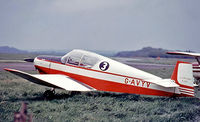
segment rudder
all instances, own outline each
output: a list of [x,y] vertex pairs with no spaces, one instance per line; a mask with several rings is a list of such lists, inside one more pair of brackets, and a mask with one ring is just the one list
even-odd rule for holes
[[175,81],[180,87],[179,88],[181,95],[181,96],[194,97],[194,85],[193,87],[194,80],[193,75],[192,64],[187,62],[179,61],[177,61],[175,68],[171,77],[171,79]]

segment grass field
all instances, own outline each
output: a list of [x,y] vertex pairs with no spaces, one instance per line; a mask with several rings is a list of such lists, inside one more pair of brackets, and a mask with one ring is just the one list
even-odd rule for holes
[[[9,121],[13,121],[14,113],[15,112],[19,111],[22,101],[26,101],[28,104],[28,113],[31,113],[35,122],[40,121],[51,121],[59,122],[62,121],[200,121],[200,103],[199,99],[195,98],[173,98],[150,96],[127,94],[114,93],[102,92],[83,92],[75,94],[62,90],[56,90],[56,94],[55,98],[51,100],[47,100],[43,98],[43,92],[49,88],[30,83],[16,76],[4,71],[0,71],[0,122]],[[164,67],[152,69],[146,68],[144,70],[165,78],[169,78],[173,70],[173,67]],[[167,61],[167,64],[172,64],[176,61]],[[36,73],[36,71],[27,71],[30,73]]]

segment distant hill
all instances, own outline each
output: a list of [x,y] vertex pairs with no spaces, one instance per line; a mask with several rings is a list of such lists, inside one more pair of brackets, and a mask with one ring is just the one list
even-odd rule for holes
[[0,53],[5,53],[12,54],[10,53],[15,54],[25,54],[29,52],[27,51],[21,50],[13,47],[5,46],[0,46]]
[[133,51],[123,51],[119,52],[114,56],[119,57],[150,57],[157,58],[155,57],[168,58],[187,58],[189,57],[178,56],[166,54],[167,51],[170,51],[165,49],[159,48],[145,47],[139,50]]
[[[91,51],[106,56],[111,57],[115,56],[113,57],[150,57],[157,58],[155,57],[168,58],[188,58],[190,57],[186,57],[173,55],[166,54],[167,51],[170,51],[165,49],[159,48],[145,47],[139,50],[133,51],[122,51],[117,53],[114,51]],[[44,55],[59,55],[61,56],[67,53],[72,50],[60,50],[58,51],[52,50],[40,51],[42,50],[36,51],[27,51],[18,49],[13,47],[5,46],[0,46],[0,53],[3,54],[27,54]]]
[[[0,53],[3,54],[29,54],[44,55],[60,55],[60,56],[64,55],[70,51],[72,50],[37,50],[27,51],[18,49],[13,47],[5,46],[0,46]],[[110,56],[108,57],[113,56],[117,53],[114,51],[100,51],[96,50],[91,52],[96,52],[96,53],[106,56]]]

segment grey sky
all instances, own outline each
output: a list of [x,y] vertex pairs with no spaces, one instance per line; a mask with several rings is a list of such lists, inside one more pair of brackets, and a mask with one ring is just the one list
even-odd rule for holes
[[169,49],[192,50],[200,52],[200,4],[200,0],[0,0],[0,46],[8,45],[22,49],[72,49],[77,48],[93,50],[134,50],[139,49],[145,46],[159,47]]

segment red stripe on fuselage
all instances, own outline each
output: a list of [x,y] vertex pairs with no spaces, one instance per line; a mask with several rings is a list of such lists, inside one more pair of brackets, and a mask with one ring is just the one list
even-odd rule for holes
[[[74,74],[57,70],[53,69],[46,68],[44,67],[37,66],[35,67],[39,69],[43,72],[41,73],[52,74],[63,74],[68,76],[74,79],[82,82],[93,87],[98,90],[107,91],[119,92],[126,93],[140,94],[149,95],[167,96],[179,96],[184,97],[182,96],[189,97],[194,97],[186,94],[177,94],[169,92],[167,92],[159,90],[152,89],[141,87],[129,85],[123,84],[110,81],[109,81],[98,79],[93,78],[76,74]],[[143,80],[143,79],[136,78],[134,77],[126,76],[124,75],[107,72],[100,71],[98,70],[90,69],[82,67],[69,64],[64,64],[60,62],[51,61],[49,60],[45,60],[45,61],[53,63],[55,63],[68,66],[82,69],[91,71],[98,72],[106,74],[114,75],[123,77],[136,79],[144,81]],[[193,87],[188,86],[180,84],[178,84],[182,87],[189,88],[189,89],[193,89]],[[122,87],[126,86],[126,89],[122,88]],[[115,89],[119,87],[119,89],[117,90]],[[37,58],[37,59],[42,60],[42,59]],[[95,82],[96,80],[97,84]],[[176,67],[175,69],[177,70]],[[90,78],[91,80],[89,80]],[[90,81],[88,82],[86,81]],[[91,84],[90,82],[91,81]],[[114,84],[116,85],[113,85]],[[111,88],[112,87],[114,88]],[[98,89],[99,88],[101,89]]]
[[[118,76],[129,78],[131,78],[141,80],[143,81],[143,79],[133,77],[119,74],[113,73],[102,71],[91,69],[90,69],[83,67],[78,66],[69,64],[65,64],[58,62],[48,60],[44,60],[51,63],[54,63],[68,66],[82,69],[92,71],[98,72],[102,73],[107,74]],[[45,61],[39,58],[36,59],[40,60]]]
[[[140,94],[149,95],[167,96],[172,96],[175,94],[173,93],[162,91],[146,88],[139,87],[130,85],[123,84],[110,81],[102,80],[103,79],[98,79],[90,77],[70,73],[57,70],[53,69],[51,69],[50,74],[63,74],[68,76],[74,79],[82,82],[98,90],[103,91],[119,92],[124,93]],[[38,68],[43,70],[44,71],[48,72],[50,70],[47,68],[41,67],[39,66],[35,66]]]
[[[149,95],[166,96],[173,96],[176,94],[172,93],[163,91],[152,89],[140,87],[131,85],[123,84],[115,82],[103,80],[102,79],[98,79],[90,77],[80,75],[66,72],[61,71],[53,69],[51,69],[39,66],[34,66],[37,68],[48,74],[63,74],[68,76],[74,79],[82,82],[98,90],[103,91],[109,91],[114,92],[127,93],[138,94]],[[183,94],[181,96],[191,97],[193,96],[187,95],[183,95]],[[177,94],[176,96],[180,96],[181,95]]]

